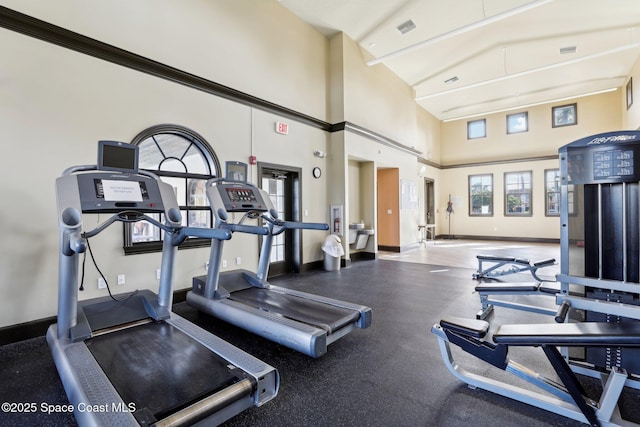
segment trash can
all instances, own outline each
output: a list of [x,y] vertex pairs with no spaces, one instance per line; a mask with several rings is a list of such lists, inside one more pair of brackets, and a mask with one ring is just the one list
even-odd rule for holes
[[344,254],[344,250],[341,244],[340,237],[334,234],[332,234],[325,238],[322,248],[324,255],[324,267],[325,271],[339,271],[341,258]]

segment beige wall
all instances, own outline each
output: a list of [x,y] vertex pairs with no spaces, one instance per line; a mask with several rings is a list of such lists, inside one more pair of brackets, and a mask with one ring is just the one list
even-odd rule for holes
[[[0,217],[6,229],[0,245],[0,327],[55,315],[57,303],[57,264],[58,242],[54,181],[68,166],[96,163],[96,142],[100,139],[129,141],[141,130],[159,123],[175,123],[194,129],[212,145],[222,163],[227,160],[247,161],[252,153],[261,161],[302,167],[303,208],[310,213],[304,220],[328,222],[328,180],[326,171],[318,181],[310,176],[313,166],[325,167],[328,160],[313,157],[314,149],[328,151],[328,135],[322,131],[290,121],[290,135],[284,136],[274,133],[274,122],[283,118],[49,44],[5,29],[0,29],[0,55],[6,59],[0,73],[0,121],[5,149],[11,144],[10,155],[0,157],[0,196],[6,201],[0,205]],[[163,62],[324,120],[327,113],[327,69],[328,39],[286,12],[277,2],[223,2],[193,1],[187,6],[174,2],[101,2],[92,4],[62,0],[52,7],[47,3],[1,0],[1,4]],[[115,292],[158,288],[155,273],[160,264],[159,253],[123,257],[121,227],[115,226],[91,240],[100,267],[113,283],[117,274],[126,274],[127,284]],[[208,248],[178,251],[175,289],[189,288],[192,276],[204,274]],[[224,258],[242,257],[242,267],[255,270],[257,263],[257,239],[239,234],[225,244]],[[322,260],[320,247],[326,233],[304,232],[303,263]],[[96,289],[97,271],[88,262],[83,299],[105,295]],[[90,228],[105,220],[105,216],[86,216],[85,225]],[[110,23],[119,21],[117,29]]]
[[120,0],[89,2],[82,0],[57,0],[54,6],[48,1],[0,0],[1,5],[82,34],[247,93],[324,120],[328,111],[327,70],[328,40],[275,1],[267,0],[190,0],[185,8],[185,3],[168,0]]
[[630,130],[640,129],[640,57],[634,65],[627,80],[632,79],[632,98],[633,102],[629,109],[627,109],[626,82],[621,92],[620,102],[623,113],[623,129]]
[[[439,196],[437,200],[439,233],[447,233],[449,219],[445,210],[450,194],[458,202],[451,217],[451,233],[455,235],[542,238],[559,239],[559,218],[545,216],[544,195],[544,170],[559,168],[558,159],[546,160],[543,156],[557,156],[558,148],[587,135],[621,129],[620,90],[609,93],[580,98],[565,102],[527,108],[529,119],[529,132],[506,135],[506,112],[486,116],[487,138],[466,140],[467,119],[442,124],[442,163],[447,166],[477,164],[473,166],[446,168],[440,171]],[[533,211],[531,217],[504,217],[504,172],[533,171]],[[493,174],[494,190],[494,215],[490,217],[469,217],[468,176],[476,174]],[[551,107],[577,102],[577,125],[555,128],[551,126]],[[530,159],[526,161],[510,162],[519,159]]]
[[[536,106],[521,110],[499,113],[471,119],[466,119],[443,123],[441,127],[441,165],[449,165],[526,158],[541,156],[556,155],[559,147],[579,138],[602,132],[621,129],[620,90],[612,92],[585,97],[574,100]],[[551,107],[577,103],[577,125],[552,128]],[[529,120],[529,132],[506,134],[506,115],[527,111]],[[487,138],[467,140],[467,121],[486,118]]]

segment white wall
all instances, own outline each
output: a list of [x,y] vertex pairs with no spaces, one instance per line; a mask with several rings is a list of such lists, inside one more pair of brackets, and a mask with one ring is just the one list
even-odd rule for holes
[[[68,166],[95,163],[98,139],[130,141],[141,130],[159,123],[175,123],[194,129],[212,145],[222,163],[227,160],[247,161],[252,153],[261,161],[303,167],[302,192],[304,207],[310,213],[304,220],[322,222],[328,221],[325,181],[311,178],[311,168],[322,163],[312,155],[314,149],[328,150],[325,132],[289,121],[290,133],[284,138],[274,132],[274,122],[282,118],[164,80],[159,79],[0,28],[0,56],[6,58],[0,71],[0,119],[5,155],[0,158],[0,219],[6,229],[0,245],[0,327],[56,315],[57,302],[57,265],[58,239],[54,187],[55,178]],[[324,120],[327,110],[327,39],[285,11],[277,2],[190,2],[188,8],[176,2],[102,2],[60,1],[53,7],[47,2],[1,1],[3,5],[136,52]],[[100,267],[114,283],[116,274],[126,274],[127,284],[115,291],[156,288],[155,270],[160,266],[159,254],[123,256],[121,226],[114,226],[91,241]],[[204,274],[208,248],[178,251],[175,289],[189,288],[192,275]],[[242,257],[244,268],[256,268],[258,252],[257,239],[251,236],[238,235],[225,244],[225,258]],[[324,233],[304,233],[303,263],[323,259],[319,249]],[[97,290],[95,269],[87,261],[86,290],[80,295],[83,299],[105,294]],[[105,220],[106,215],[85,217],[85,227],[92,227]]]

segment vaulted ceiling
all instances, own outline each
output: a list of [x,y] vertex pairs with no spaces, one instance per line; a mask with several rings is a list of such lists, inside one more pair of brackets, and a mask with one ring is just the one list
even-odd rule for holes
[[280,0],[281,4],[328,36],[342,31],[370,54],[369,67],[386,66],[414,89],[416,102],[440,120],[449,120],[561,100],[618,88],[624,87],[632,67],[640,55],[640,0]]

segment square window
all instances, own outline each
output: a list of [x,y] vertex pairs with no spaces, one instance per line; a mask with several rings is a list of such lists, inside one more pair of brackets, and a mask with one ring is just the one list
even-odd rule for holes
[[467,122],[467,139],[473,139],[482,138],[486,137],[486,120],[484,119],[472,121]]
[[528,132],[528,112],[524,112],[520,113],[512,114],[506,116],[507,124],[507,133],[510,134]]

